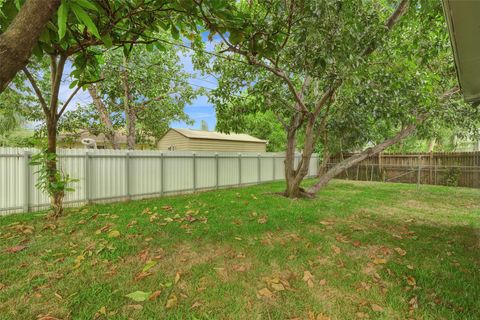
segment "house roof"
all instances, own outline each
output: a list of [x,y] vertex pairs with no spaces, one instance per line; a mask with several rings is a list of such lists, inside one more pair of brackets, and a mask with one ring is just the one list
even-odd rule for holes
[[478,76],[480,72],[480,42],[478,35],[480,28],[480,1],[470,0],[443,0],[443,7],[449,31],[455,62],[458,79],[464,97],[467,102],[480,102],[480,77]]
[[173,130],[188,138],[193,139],[200,139],[221,140],[236,141],[243,142],[266,143],[266,140],[262,140],[247,134],[242,134],[234,133],[228,134],[217,132],[203,131],[199,130],[185,129],[180,129],[172,128],[168,130]]

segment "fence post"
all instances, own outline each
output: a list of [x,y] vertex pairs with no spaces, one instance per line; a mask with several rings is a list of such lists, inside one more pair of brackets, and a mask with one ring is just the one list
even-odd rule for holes
[[276,159],[275,155],[272,156],[273,162],[273,166],[272,164],[273,172],[273,176],[272,180],[275,181],[276,177]]
[[216,181],[215,184],[217,190],[219,187],[219,157],[218,153],[215,153],[215,171],[216,169],[215,178]]
[[419,156],[418,159],[418,164],[417,181],[417,189],[418,191],[421,181],[421,156]]
[[160,158],[161,162],[160,167],[161,185],[161,189],[160,194],[162,197],[164,194],[165,179],[164,174],[164,155],[162,151],[160,154]]
[[30,210],[29,202],[30,198],[30,174],[29,163],[30,155],[29,151],[25,151],[23,154],[24,166],[24,200],[23,211],[25,212],[29,212]]
[[126,152],[125,160],[125,164],[126,168],[125,167],[126,173],[125,171],[126,191],[126,196],[129,201],[131,197],[130,190],[130,154],[128,149]]
[[89,182],[90,176],[90,172],[91,168],[90,167],[90,156],[88,151],[85,151],[85,158],[84,162],[85,166],[84,168],[85,174],[85,198],[87,203],[90,203],[90,180]]
[[241,166],[241,153],[238,153],[238,165],[239,171],[238,169],[239,180],[238,184],[240,187],[242,179],[241,178],[242,173]]
[[257,158],[257,182],[260,183],[261,181],[261,162],[260,153],[258,153]]
[[192,153],[193,167],[193,192],[196,192],[196,153],[194,152]]

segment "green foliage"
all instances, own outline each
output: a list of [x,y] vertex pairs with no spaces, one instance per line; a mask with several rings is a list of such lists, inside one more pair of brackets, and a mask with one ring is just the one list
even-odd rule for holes
[[[152,139],[156,141],[165,133],[172,121],[183,121],[192,122],[184,112],[184,107],[192,101],[202,91],[193,89],[187,82],[191,75],[182,70],[182,65],[176,48],[170,46],[162,50],[155,48],[148,49],[144,46],[137,46],[132,49],[129,55],[128,61],[125,65],[123,53],[118,50],[107,50],[103,55],[104,62],[99,66],[99,71],[104,80],[95,85],[99,95],[107,110],[115,130],[119,130],[126,127],[125,102],[135,111],[139,125],[137,129],[138,138],[151,143]],[[93,104],[66,113],[64,118],[60,122],[60,130],[70,133],[86,129],[93,134],[106,133],[106,128]],[[124,91],[124,78],[126,74],[130,94],[126,97]]]
[[448,169],[445,177],[445,185],[450,186],[456,187],[458,184],[461,172],[459,168],[455,167],[452,167]]
[[51,167],[52,163],[58,163],[57,154],[49,152],[46,148],[31,157],[30,165],[39,167],[38,171],[34,172],[37,174],[37,182],[35,186],[52,197],[59,194],[63,195],[67,192],[75,191],[75,189],[69,186],[74,182],[80,181],[77,179],[71,178],[69,175],[64,173],[55,166],[53,174]]
[[[327,147],[332,153],[339,151],[357,151],[391,137],[402,128],[417,121],[418,114],[429,114],[428,118],[417,130],[416,139],[428,139],[437,135],[445,128],[459,129],[464,132],[478,133],[479,109],[463,103],[460,95],[448,93],[457,86],[451,49],[440,3],[411,1],[409,12],[387,35],[384,23],[393,7],[389,1],[327,1],[312,0],[297,3],[294,11],[289,10],[289,2],[240,1],[230,16],[213,18],[216,22],[222,21],[229,34],[223,32],[224,40],[217,50],[224,50],[229,45],[231,61],[216,58],[211,63],[199,62],[199,67],[218,76],[219,88],[211,93],[210,99],[216,106],[219,127],[223,130],[246,130],[245,117],[269,110],[288,124],[296,112],[295,108],[296,101],[289,85],[278,76],[253,64],[257,63],[285,72],[298,93],[308,76],[311,84],[303,90],[305,107],[311,112],[326,90],[340,81],[342,85],[328,105],[322,108],[315,126],[318,142],[317,150]],[[371,55],[363,55],[370,48],[377,48]],[[304,124],[300,127],[298,141],[304,133]],[[320,127],[325,118],[325,130]]]

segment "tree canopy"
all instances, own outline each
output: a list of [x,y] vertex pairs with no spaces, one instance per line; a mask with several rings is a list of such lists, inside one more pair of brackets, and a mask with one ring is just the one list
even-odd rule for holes
[[[311,154],[320,144],[326,152],[368,148],[327,172],[309,192],[315,192],[341,171],[372,154],[383,150],[414,133],[428,135],[433,127],[446,123],[466,125],[474,116],[475,110],[458,100],[451,55],[440,4],[426,1],[400,1],[394,4],[384,1],[313,1],[239,1],[231,19],[219,18],[204,11],[204,21],[225,24],[216,30],[222,39],[217,52],[230,55],[231,63],[216,58],[207,70],[220,76],[218,89],[214,90],[211,97],[216,106],[220,126],[225,130],[241,131],[247,124],[247,115],[268,111],[272,111],[286,132],[287,160],[286,164],[287,196],[299,196],[299,186],[305,175]],[[294,166],[294,152],[301,149],[302,159],[298,166]]]

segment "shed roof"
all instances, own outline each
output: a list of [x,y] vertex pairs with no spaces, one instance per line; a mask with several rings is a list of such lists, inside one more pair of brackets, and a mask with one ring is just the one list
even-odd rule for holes
[[443,0],[443,6],[449,31],[459,83],[466,101],[474,103],[480,101],[480,77],[478,76],[480,72],[480,41],[478,37],[480,30],[480,1],[476,0]]
[[245,142],[262,143],[266,143],[266,140],[262,140],[247,134],[239,134],[235,133],[227,134],[218,132],[202,131],[201,130],[183,129],[172,128],[168,130],[173,130],[179,133],[188,138],[195,139],[200,139],[221,140],[234,141]]

